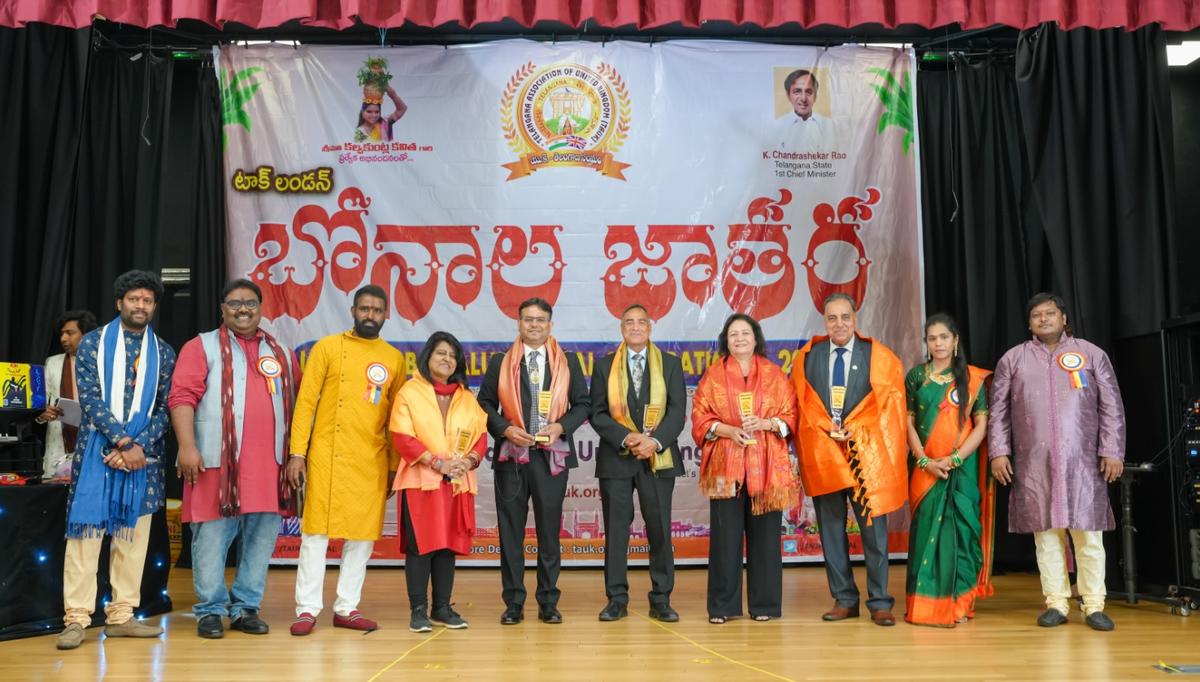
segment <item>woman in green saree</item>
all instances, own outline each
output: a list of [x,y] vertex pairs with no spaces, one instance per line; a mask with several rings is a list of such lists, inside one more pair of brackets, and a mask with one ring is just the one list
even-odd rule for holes
[[913,368],[906,376],[908,411],[908,443],[913,456],[910,475],[910,507],[912,514],[906,585],[908,623],[949,627],[973,617],[975,598],[989,596],[995,495],[985,454],[979,450],[986,434],[987,404],[985,381],[990,372],[968,365],[955,321],[946,314],[934,314],[924,324],[929,361]]

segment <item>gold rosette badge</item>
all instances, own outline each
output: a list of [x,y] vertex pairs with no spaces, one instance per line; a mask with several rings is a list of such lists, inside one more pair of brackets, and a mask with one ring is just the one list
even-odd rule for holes
[[602,62],[596,69],[573,63],[551,65],[540,69],[530,62],[521,66],[510,78],[500,101],[502,132],[510,149],[518,155],[518,159],[502,165],[510,171],[509,182],[547,167],[586,167],[613,179],[625,180],[622,171],[630,166],[612,157],[625,143],[630,130],[631,106],[627,86],[615,68]]

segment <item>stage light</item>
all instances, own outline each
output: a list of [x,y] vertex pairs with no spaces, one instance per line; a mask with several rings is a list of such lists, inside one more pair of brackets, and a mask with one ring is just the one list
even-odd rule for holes
[[1200,41],[1184,41],[1179,45],[1166,45],[1168,66],[1185,66],[1190,64],[1198,58],[1200,58]]
[[47,559],[47,555],[43,552],[39,552],[37,555],[37,559],[38,563],[45,563]]

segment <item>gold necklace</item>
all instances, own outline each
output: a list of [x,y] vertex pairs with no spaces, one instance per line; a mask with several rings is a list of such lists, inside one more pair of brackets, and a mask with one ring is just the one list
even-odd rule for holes
[[953,373],[946,374],[944,369],[942,373],[936,373],[931,362],[927,365],[927,380],[940,385],[946,385],[954,381]]

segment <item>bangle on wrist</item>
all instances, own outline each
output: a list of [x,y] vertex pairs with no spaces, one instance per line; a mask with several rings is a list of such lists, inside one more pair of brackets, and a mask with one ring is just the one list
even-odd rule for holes
[[918,468],[924,470],[930,461],[928,457],[923,455],[917,460],[917,464]]
[[444,463],[443,458],[437,456],[433,456],[430,460],[430,466],[436,471],[440,473],[443,471]]
[[718,428],[723,424],[720,422],[714,422],[710,427],[706,435],[705,434],[705,439],[709,441],[715,440],[719,437],[717,434]]

